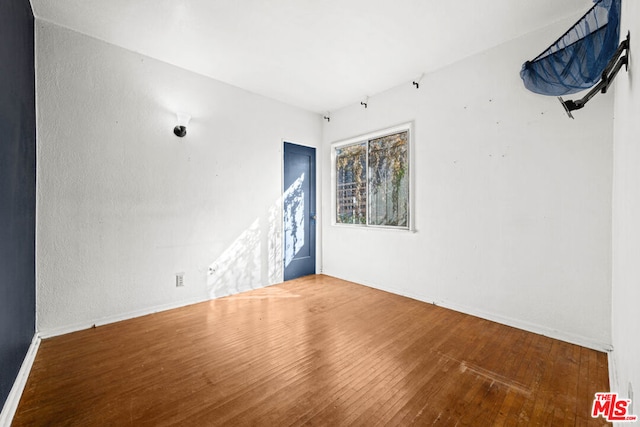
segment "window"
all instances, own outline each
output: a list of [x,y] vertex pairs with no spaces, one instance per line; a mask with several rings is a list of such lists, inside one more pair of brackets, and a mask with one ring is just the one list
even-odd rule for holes
[[404,126],[334,144],[333,148],[335,183],[335,224],[350,224],[409,229],[409,158],[410,138],[409,125]]

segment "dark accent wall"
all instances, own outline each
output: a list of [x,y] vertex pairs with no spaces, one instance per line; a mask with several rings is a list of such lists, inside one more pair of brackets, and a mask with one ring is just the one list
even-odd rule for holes
[[36,196],[36,135],[35,102],[34,37],[34,19],[29,0],[0,0],[0,7],[0,408],[4,405],[35,333],[35,218]]

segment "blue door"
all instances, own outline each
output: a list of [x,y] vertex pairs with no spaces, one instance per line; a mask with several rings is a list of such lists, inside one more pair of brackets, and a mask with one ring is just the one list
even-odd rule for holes
[[284,260],[284,280],[289,280],[306,275],[315,274],[316,242],[316,189],[315,148],[306,147],[289,143],[284,143],[284,179],[283,198],[284,232],[283,250]]

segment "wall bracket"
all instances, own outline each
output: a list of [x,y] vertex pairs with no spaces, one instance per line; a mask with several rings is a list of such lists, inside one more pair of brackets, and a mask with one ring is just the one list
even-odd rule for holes
[[561,97],[558,98],[570,118],[574,119],[572,111],[583,108],[589,100],[593,98],[598,92],[606,93],[609,87],[622,67],[625,66],[625,70],[628,71],[628,67],[630,43],[630,34],[628,31],[626,39],[621,42],[614,55],[605,68],[602,74],[600,82],[589,91],[583,98],[576,100],[565,100]]

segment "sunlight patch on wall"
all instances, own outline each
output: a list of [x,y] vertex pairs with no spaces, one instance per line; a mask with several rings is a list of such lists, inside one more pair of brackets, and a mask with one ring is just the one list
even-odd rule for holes
[[[230,295],[282,282],[283,278],[282,198],[278,198],[269,208],[266,213],[255,219],[208,267],[207,286],[209,297],[214,298]],[[299,250],[298,243],[294,246]]]
[[268,214],[268,224],[267,247],[268,254],[267,259],[268,284],[273,284],[282,282],[283,274],[283,258],[282,253],[283,247],[281,230],[282,214],[281,203],[282,199],[279,197],[275,204],[270,207]]
[[257,218],[209,267],[209,272],[207,284],[210,297],[213,298],[241,292],[256,288],[261,286],[261,237],[260,222]]

